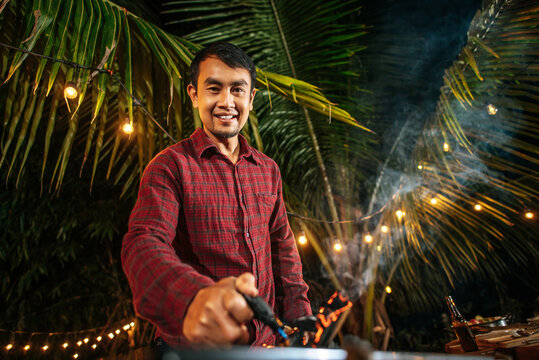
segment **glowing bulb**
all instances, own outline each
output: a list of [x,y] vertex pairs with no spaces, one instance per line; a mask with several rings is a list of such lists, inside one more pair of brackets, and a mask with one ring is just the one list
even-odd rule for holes
[[487,107],[487,113],[490,115],[496,115],[496,114],[498,110],[493,104],[488,104]]
[[483,210],[482,209],[482,206],[480,204],[476,204],[474,207],[474,210],[479,211]]
[[74,360],[75,359],[77,359],[79,355],[76,353],[73,355]]
[[130,327],[130,325],[128,324],[124,326],[123,329],[125,331],[127,331]]
[[424,169],[422,168],[424,167],[420,164],[416,167],[420,170]]
[[42,347],[43,351],[45,351],[50,347],[47,345],[45,345]]
[[529,211],[525,213],[525,217],[528,219],[533,219],[534,217],[534,213],[530,211]]
[[368,234],[364,237],[364,241],[367,243],[371,243],[373,239],[373,237],[369,234]]
[[84,343],[88,343],[89,342],[89,338],[85,338],[83,341]]
[[26,346],[25,345],[23,349],[26,351],[30,349],[30,345],[28,343]]
[[338,243],[335,243],[333,247],[335,251],[339,252],[341,251],[343,247],[342,248],[342,244]]
[[107,336],[111,339],[115,338],[114,337],[114,334],[113,333],[109,333]]
[[390,286],[386,286],[385,289],[386,293],[390,294],[392,291],[391,287]]
[[6,350],[9,350],[13,348],[13,344],[9,344],[5,346]]
[[81,346],[82,345],[82,341],[78,341],[76,344],[79,346]]
[[68,82],[65,87],[64,90],[64,96],[69,99],[74,99],[78,97],[78,90],[76,84],[73,82]]
[[103,337],[99,336],[95,339],[99,342],[103,339],[101,338]]
[[69,345],[67,342],[63,344],[62,345],[62,346],[64,349],[68,347]]
[[93,344],[92,347],[94,349],[98,348],[97,347],[97,344]]
[[130,324],[132,328],[133,327],[135,326],[135,322],[131,322]]
[[134,128],[133,123],[129,118],[126,118],[124,123],[122,126],[122,130],[125,134],[129,135],[133,133],[134,132]]
[[436,205],[437,203],[437,199],[436,198],[432,198],[430,201],[430,202],[432,205]]
[[299,234],[298,239],[298,243],[302,245],[305,245],[307,243],[307,239],[305,234],[303,231]]
[[382,227],[381,225],[381,230],[383,233],[387,233],[389,229],[388,230],[388,226],[384,225]]
[[382,245],[378,245],[377,247],[377,251],[380,252],[381,252],[382,247],[380,246]]
[[401,210],[397,210],[395,214],[396,214],[397,218],[400,220],[405,214],[405,212]]
[[120,329],[118,329],[114,332],[117,334],[120,334],[121,330],[120,332]]
[[448,152],[450,148],[449,149],[449,145],[448,143],[444,143],[443,146],[443,150],[444,152]]

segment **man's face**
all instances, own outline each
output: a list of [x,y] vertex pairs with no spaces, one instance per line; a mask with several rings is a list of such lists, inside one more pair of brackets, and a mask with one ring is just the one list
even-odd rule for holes
[[215,137],[218,139],[236,137],[247,121],[249,113],[252,108],[255,90],[251,90],[251,79],[249,71],[243,68],[231,68],[216,57],[209,57],[200,63],[197,88],[190,84],[187,89],[194,107],[198,109],[206,133],[211,137]]

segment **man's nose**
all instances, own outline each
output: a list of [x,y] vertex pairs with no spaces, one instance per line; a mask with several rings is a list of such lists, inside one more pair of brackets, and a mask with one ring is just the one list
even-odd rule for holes
[[219,99],[219,103],[218,106],[223,107],[230,108],[228,107],[233,107],[234,103],[234,100],[231,91],[227,90],[223,90],[220,95]]

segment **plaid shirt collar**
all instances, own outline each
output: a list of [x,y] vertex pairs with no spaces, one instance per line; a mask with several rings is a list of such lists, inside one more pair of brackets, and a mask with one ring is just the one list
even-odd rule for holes
[[[198,128],[190,137],[196,153],[200,160],[204,154],[211,150],[219,153],[219,149],[207,135],[202,128]],[[245,138],[240,134],[238,135],[240,147],[240,152],[238,158],[238,162],[242,157],[256,164],[260,164],[260,159],[258,159],[258,155],[252,149]]]

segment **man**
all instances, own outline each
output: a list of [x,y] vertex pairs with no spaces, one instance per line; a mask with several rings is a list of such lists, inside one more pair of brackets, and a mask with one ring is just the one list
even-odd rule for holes
[[247,121],[255,94],[256,69],[250,58],[236,46],[220,42],[200,51],[191,64],[191,82],[187,89],[194,107],[198,109],[203,126],[192,134],[190,138],[169,147],[156,156],[147,167],[142,178],[137,202],[130,217],[129,228],[122,245],[122,263],[133,293],[134,308],[140,317],[147,319],[157,327],[156,336],[171,346],[219,346],[229,344],[274,344],[275,338],[270,328],[256,320],[241,293],[253,296],[259,295],[273,308],[278,316],[289,320],[312,314],[306,294],[308,289],[302,278],[302,268],[284,206],[280,173],[274,161],[250,146],[239,133]]

